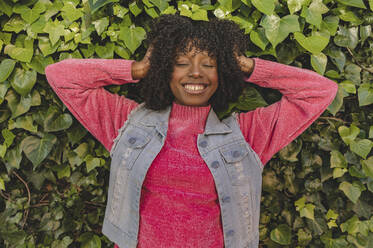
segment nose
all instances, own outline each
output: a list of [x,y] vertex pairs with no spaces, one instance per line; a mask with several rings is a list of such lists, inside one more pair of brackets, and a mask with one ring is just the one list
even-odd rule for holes
[[193,64],[195,65],[192,65],[189,72],[189,76],[194,77],[192,78],[197,78],[201,77],[202,74],[200,68],[198,64]]

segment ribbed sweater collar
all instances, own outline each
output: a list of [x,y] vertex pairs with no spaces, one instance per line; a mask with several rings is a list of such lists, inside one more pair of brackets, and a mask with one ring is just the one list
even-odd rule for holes
[[211,106],[190,106],[182,105],[175,103],[173,103],[172,108],[170,115],[170,124],[175,121],[180,122],[181,120],[184,124],[183,125],[193,126],[199,128],[204,128],[207,117],[210,110]]

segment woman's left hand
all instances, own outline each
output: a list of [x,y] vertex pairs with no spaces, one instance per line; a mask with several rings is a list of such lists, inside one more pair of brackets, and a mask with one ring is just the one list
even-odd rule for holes
[[254,60],[243,55],[236,55],[236,58],[239,66],[242,72],[243,71],[246,75],[250,75],[254,68],[255,64]]

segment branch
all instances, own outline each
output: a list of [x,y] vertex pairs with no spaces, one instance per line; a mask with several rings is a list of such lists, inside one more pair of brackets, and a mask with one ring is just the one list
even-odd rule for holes
[[339,121],[340,122],[347,123],[347,122],[339,118],[333,117],[319,117],[319,119],[332,120]]
[[352,52],[350,48],[347,47],[347,50],[354,60],[359,67],[364,70],[372,74],[373,74],[373,68],[368,68],[359,63],[359,62],[356,58]]
[[0,196],[1,196],[8,201],[11,201],[12,203],[12,201],[9,195],[6,195],[5,192],[4,194],[2,190],[0,190]]
[[[28,206],[30,206],[31,196],[30,191],[28,185],[25,180],[21,177],[14,171],[12,173],[25,185],[28,195]],[[22,226],[22,230],[23,228],[26,223],[28,216],[29,210],[27,209],[25,209],[24,214],[24,220],[21,226]]]

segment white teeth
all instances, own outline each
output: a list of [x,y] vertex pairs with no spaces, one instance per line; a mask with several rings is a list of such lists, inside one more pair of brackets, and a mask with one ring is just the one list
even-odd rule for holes
[[195,91],[199,91],[204,89],[204,86],[202,85],[192,85],[186,84],[188,85],[184,85],[184,88],[188,90]]

